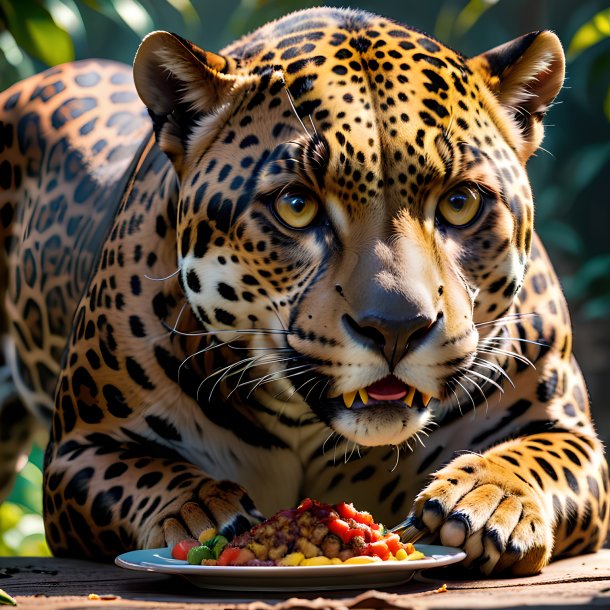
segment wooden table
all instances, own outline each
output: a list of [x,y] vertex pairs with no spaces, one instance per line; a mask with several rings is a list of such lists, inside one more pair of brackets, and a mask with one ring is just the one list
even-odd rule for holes
[[[249,594],[199,589],[180,578],[126,570],[112,565],[65,559],[41,558],[0,558],[0,587],[16,598],[20,610],[128,609],[193,610],[267,610],[385,608],[420,610],[436,609],[467,610],[499,608],[610,608],[610,548],[595,554],[555,562],[534,578],[473,580],[452,568],[421,572],[410,583],[381,591],[292,592],[288,594],[268,593]],[[447,592],[436,592],[443,583],[447,584]],[[89,599],[89,594],[97,594],[98,598]]]

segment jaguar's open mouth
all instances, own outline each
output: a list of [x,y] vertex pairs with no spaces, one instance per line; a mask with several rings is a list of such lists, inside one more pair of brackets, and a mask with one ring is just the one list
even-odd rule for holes
[[354,391],[343,393],[342,397],[345,407],[349,409],[356,408],[370,407],[383,403],[403,403],[410,408],[415,407],[423,408],[427,407],[432,397],[417,390],[413,387],[406,384],[401,381],[393,375],[390,375],[366,387]]

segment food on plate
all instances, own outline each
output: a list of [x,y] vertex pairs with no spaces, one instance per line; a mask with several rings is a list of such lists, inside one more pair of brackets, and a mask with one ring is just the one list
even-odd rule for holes
[[387,531],[382,524],[375,523],[372,516],[366,512],[359,511],[351,504],[343,502],[335,505],[326,504],[307,498],[295,509],[281,510],[267,520],[229,542],[213,529],[204,530],[197,540],[183,540],[173,547],[172,556],[176,559],[183,559],[194,565],[245,566],[309,566],[370,563],[388,561],[421,559],[425,556],[410,543],[403,543],[398,535]]

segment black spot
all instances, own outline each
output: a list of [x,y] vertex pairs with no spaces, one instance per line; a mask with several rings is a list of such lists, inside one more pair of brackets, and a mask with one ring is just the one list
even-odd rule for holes
[[352,476],[351,482],[354,483],[367,480],[374,476],[376,469],[375,467],[369,464],[357,472]]
[[162,472],[150,472],[141,476],[137,481],[136,486],[138,489],[145,488],[149,489],[155,486],[162,478]]
[[83,98],[71,98],[62,103],[53,113],[51,119],[51,124],[54,129],[58,129],[70,121],[79,117],[86,112],[96,107],[97,105],[96,99],[91,97],[85,97]]
[[445,446],[441,445],[438,445],[435,449],[426,456],[419,466],[417,470],[417,474],[421,474],[428,471],[428,470],[442,452]]
[[131,333],[136,337],[142,337],[146,336],[144,325],[140,317],[136,315],[130,315],[129,318],[129,322]]
[[4,190],[10,189],[12,181],[12,166],[8,160],[4,160],[0,165],[0,187]]
[[125,473],[129,468],[127,464],[123,462],[117,462],[110,465],[106,470],[104,474],[104,479],[108,480],[119,477]]
[[188,286],[193,292],[198,293],[201,291],[201,285],[197,273],[193,269],[189,269],[186,275],[186,282]]
[[441,118],[448,116],[448,112],[446,108],[435,100],[431,99],[424,99],[423,104]]
[[422,37],[417,39],[417,43],[427,51],[433,53],[437,53],[442,49],[438,45],[429,38]]
[[576,478],[570,469],[563,467],[563,472],[567,483],[570,488],[575,494],[579,494],[579,486],[578,482]]
[[554,369],[547,378],[543,378],[538,385],[536,391],[538,399],[542,402],[549,402],[554,396],[556,392],[558,383],[558,372]]
[[119,486],[115,486],[107,490],[99,492],[93,499],[91,507],[91,516],[94,522],[99,526],[105,526],[110,524],[113,514],[113,509],[121,499],[123,494],[123,487]]
[[89,486],[92,478],[95,472],[94,468],[89,467],[79,470],[70,480],[64,490],[64,498],[67,500],[73,499],[78,505],[83,506],[86,502],[89,496]]
[[558,477],[557,473],[551,464],[545,459],[541,457],[534,456],[535,461],[539,464],[546,474],[555,481],[557,481]]
[[168,441],[181,441],[182,437],[177,428],[170,422],[166,419],[153,415],[146,415],[145,420],[151,429],[160,437]]
[[220,295],[225,299],[231,301],[238,301],[238,297],[235,291],[232,287],[225,283],[222,282],[218,284],[217,289]]
[[228,326],[233,326],[236,320],[235,316],[229,312],[221,308],[216,308],[214,311],[216,318],[219,323],[224,324]]
[[385,501],[395,490],[400,480],[400,476],[397,476],[391,480],[382,487],[379,493],[378,499],[380,503]]
[[109,413],[116,418],[126,418],[132,413],[132,409],[128,406],[122,393],[116,386],[108,384],[103,386],[102,393],[106,401],[106,405]]
[[151,390],[155,389],[155,386],[146,374],[140,364],[131,356],[127,356],[125,360],[126,369],[131,379],[141,387],[147,390]]

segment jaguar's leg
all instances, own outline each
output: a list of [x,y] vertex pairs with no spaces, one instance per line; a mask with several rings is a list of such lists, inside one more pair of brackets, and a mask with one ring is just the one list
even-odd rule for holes
[[98,558],[110,558],[129,549],[159,547],[173,544],[187,536],[197,537],[204,528],[214,527],[229,538],[246,530],[262,518],[249,497],[240,486],[229,481],[215,481],[191,464],[168,454],[163,455],[151,446],[145,455],[141,446],[117,443],[102,433],[93,433],[79,441],[70,440],[48,450],[44,486],[45,523],[49,545],[55,554]]

